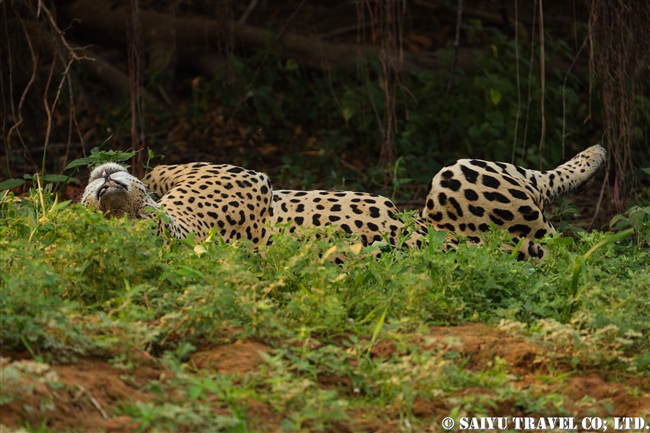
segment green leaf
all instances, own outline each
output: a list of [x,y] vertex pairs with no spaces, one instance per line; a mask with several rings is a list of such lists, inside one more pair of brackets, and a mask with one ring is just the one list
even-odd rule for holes
[[569,237],[557,237],[559,238],[554,238],[549,242],[556,245],[563,246],[569,246],[574,244],[574,242],[573,238]]
[[71,200],[67,200],[57,204],[52,208],[55,210],[61,210],[68,206],[71,202]]
[[585,260],[589,258],[591,254],[592,254],[598,249],[609,244],[617,242],[625,238],[634,234],[634,229],[631,228],[626,230],[607,237],[599,242],[586,253],[585,252],[584,258]]
[[67,176],[69,175],[57,174],[48,174],[43,176],[43,180],[49,182],[67,182],[65,181],[72,182],[80,182],[78,179]]
[[626,231],[619,232],[600,241],[582,256],[576,257],[576,262],[572,273],[570,285],[570,298],[566,304],[562,313],[562,322],[567,323],[572,315],[574,303],[578,290],[578,283],[581,272],[584,267],[587,260],[595,251],[602,247],[612,243],[618,242],[626,237],[630,236],[634,233],[634,229],[627,229]]
[[17,187],[23,185],[25,181],[22,179],[13,178],[0,182],[0,190],[8,189],[12,189]]
[[495,106],[499,105],[500,102],[502,98],[502,93],[498,90],[493,88],[489,88],[490,96],[490,98],[492,102]]
[[381,331],[383,327],[388,308],[388,306],[386,306],[375,327],[373,333],[371,341],[375,342],[376,338]]
[[80,158],[75,160],[71,162],[65,167],[64,171],[73,168],[81,166],[85,166],[88,165],[96,160],[96,158],[92,157],[86,157],[84,158]]
[[[610,228],[615,226],[613,225],[620,221],[625,220],[627,220],[628,219],[624,217],[626,216],[620,215],[615,215],[609,223]],[[625,226],[623,225],[618,228]],[[629,221],[626,222],[629,224]]]
[[202,393],[202,388],[198,386],[190,386],[188,390],[188,396],[191,397],[189,398],[194,400],[197,399]]
[[519,251],[525,239],[523,236],[517,243],[513,250],[512,249],[511,256],[512,258],[516,258]]
[[67,165],[64,170],[65,170],[81,166],[95,167],[107,162],[111,162],[122,163],[132,158],[136,153],[135,151],[131,152],[113,151],[114,150],[106,151],[100,150],[101,147],[105,145],[112,136],[111,136],[98,147],[91,149],[90,156],[88,157],[76,159]]
[[352,107],[344,106],[341,111],[342,116],[345,122],[348,122],[353,116],[355,112],[353,108]]
[[643,210],[639,208],[634,211],[635,212],[630,212],[629,220],[632,227],[638,231],[641,231],[644,226],[645,222],[645,216]]

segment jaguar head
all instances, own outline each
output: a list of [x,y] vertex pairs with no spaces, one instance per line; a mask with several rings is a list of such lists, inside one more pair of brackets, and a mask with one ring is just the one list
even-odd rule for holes
[[158,209],[158,204],[149,197],[145,185],[137,178],[129,174],[123,166],[115,163],[106,163],[99,166],[92,171],[81,201],[86,206],[91,206],[109,216],[119,218],[126,214],[133,219],[147,218],[149,214],[146,210],[147,205]]

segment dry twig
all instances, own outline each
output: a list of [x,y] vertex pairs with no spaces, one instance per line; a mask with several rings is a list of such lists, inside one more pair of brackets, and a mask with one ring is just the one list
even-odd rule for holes
[[72,401],[76,401],[84,395],[86,395],[92,404],[99,412],[103,419],[107,419],[109,418],[107,414],[99,403],[95,398],[90,391],[86,390],[82,385],[76,384],[78,391]]

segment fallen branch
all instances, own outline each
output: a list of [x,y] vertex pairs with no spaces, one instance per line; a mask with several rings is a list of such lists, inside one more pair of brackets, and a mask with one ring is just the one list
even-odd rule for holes
[[[503,25],[507,26],[512,25],[516,26],[518,30],[519,35],[525,38],[527,38],[528,33],[526,28],[520,21],[513,20],[513,25],[509,22],[504,22],[504,18],[501,14],[497,14],[470,7],[463,7],[463,15],[470,17],[479,19],[486,24],[495,25]],[[415,4],[434,10],[441,10],[444,6],[440,4],[435,4],[425,0],[414,0]]]
[[[171,22],[166,15],[150,10],[140,10],[140,17],[146,49],[156,45],[160,46],[159,41],[168,41],[173,33],[176,38],[177,46],[184,47],[177,54],[181,62],[197,63],[197,53],[210,54],[218,45],[219,26],[224,26],[215,20],[184,18],[177,18]],[[346,43],[337,44],[324,42],[318,38],[303,36],[292,33],[285,33],[277,40],[276,48],[281,56],[292,59],[307,67],[326,71],[331,64],[354,70],[362,58],[378,58],[381,47]],[[85,1],[78,0],[61,7],[61,14],[68,20],[79,20],[82,29],[103,41],[126,43],[126,8],[122,6],[115,7],[115,3],[107,0]],[[443,63],[436,53],[395,53],[389,54],[402,72],[411,70],[422,71],[432,71],[438,69]],[[265,46],[276,40],[276,35],[272,32],[253,26],[234,22],[232,26],[235,39],[257,46]],[[459,59],[459,67],[466,67],[476,56],[476,51],[466,50]],[[209,70],[218,66],[214,63]]]

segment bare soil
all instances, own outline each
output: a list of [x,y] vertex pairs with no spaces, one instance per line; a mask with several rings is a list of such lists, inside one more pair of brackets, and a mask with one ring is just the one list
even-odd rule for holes
[[[140,427],[127,416],[115,414],[121,403],[149,402],[159,397],[143,391],[145,384],[151,380],[166,381],[172,374],[145,353],[138,357],[138,367],[128,371],[116,367],[103,359],[83,358],[68,365],[53,365],[38,374],[24,374],[18,382],[4,381],[3,389],[15,397],[8,403],[0,406],[0,417],[3,427],[11,429],[27,422],[33,426],[44,424],[55,431],[73,430],[118,432],[134,432]],[[414,335],[414,342],[426,349],[451,341],[457,341],[450,348],[461,353],[467,360],[466,368],[479,372],[494,363],[496,356],[505,360],[512,374],[514,386],[537,393],[559,393],[566,396],[567,408],[576,416],[589,416],[595,413],[613,416],[646,416],[650,403],[650,378],[641,378],[616,371],[572,371],[566,366],[554,365],[554,374],[567,374],[564,380],[544,381],[549,374],[549,359],[543,347],[484,324],[466,324],[452,327],[431,326],[428,335]],[[260,342],[242,341],[196,352],[188,362],[197,371],[207,369],[221,373],[237,375],[256,370],[264,361],[259,353],[269,353],[272,348]],[[354,431],[391,432],[399,430],[399,414],[378,407],[370,413],[356,409],[348,411],[349,419],[335,423],[332,431]],[[283,416],[267,404],[250,399],[245,402],[245,412],[252,425],[263,426],[266,431],[279,431]],[[444,398],[431,401],[416,400],[412,414],[436,430],[440,419],[448,415],[453,406]],[[344,377],[321,376],[318,383],[324,388],[340,390],[342,394],[352,393],[350,380]],[[512,416],[535,415],[521,413],[515,402],[501,402],[490,411],[496,416]],[[400,355],[392,343],[379,342],[371,352],[373,356],[387,358]],[[459,392],[457,396],[492,395],[491,389],[470,388]],[[25,355],[5,353],[3,363],[29,361]],[[594,403],[590,406],[572,407],[572,402],[577,402],[589,396]],[[636,396],[627,391],[635,388],[640,391]],[[52,386],[52,377],[63,386]],[[604,402],[608,403],[614,411],[607,412]]]

